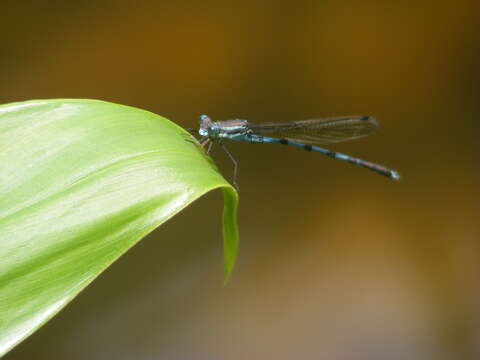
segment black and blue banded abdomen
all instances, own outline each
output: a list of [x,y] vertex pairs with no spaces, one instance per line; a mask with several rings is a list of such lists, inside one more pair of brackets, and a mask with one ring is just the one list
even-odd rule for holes
[[376,172],[387,177],[398,180],[400,178],[399,174],[395,171],[387,168],[383,166],[373,163],[341,153],[332,151],[327,149],[312,145],[300,143],[296,141],[284,138],[279,138],[265,137],[254,135],[262,141],[257,142],[270,143],[277,143],[291,146],[304,149],[305,150],[320,153],[329,157],[345,161],[355,165],[364,167]]

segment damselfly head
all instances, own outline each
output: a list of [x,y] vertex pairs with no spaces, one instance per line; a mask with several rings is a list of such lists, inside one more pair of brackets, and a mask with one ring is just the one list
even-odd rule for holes
[[202,136],[208,136],[209,133],[209,129],[212,123],[213,123],[211,119],[208,115],[203,114],[199,116],[199,134]]
[[203,114],[199,116],[199,122],[200,124],[205,123],[211,122],[211,120],[209,116],[204,114]]

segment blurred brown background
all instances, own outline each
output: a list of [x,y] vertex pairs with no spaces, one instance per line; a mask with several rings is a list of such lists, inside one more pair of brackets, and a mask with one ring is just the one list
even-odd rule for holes
[[[480,253],[478,141],[480,102],[480,4],[478,0],[430,1],[224,1],[1,1],[0,103],[41,98],[97,98],[148,109],[186,127],[196,126],[198,114],[205,113],[215,119],[244,118],[257,122],[367,113],[376,116],[383,126],[375,136],[331,148],[398,169],[404,178],[397,183],[363,169],[300,150],[273,145],[233,144],[229,147],[239,161],[241,247],[238,264],[228,287],[222,288],[221,207],[220,192],[209,194],[153,233],[113,265],[52,321],[7,355],[5,359],[386,359],[480,359]],[[228,179],[233,169],[225,155],[217,149],[212,154]]]

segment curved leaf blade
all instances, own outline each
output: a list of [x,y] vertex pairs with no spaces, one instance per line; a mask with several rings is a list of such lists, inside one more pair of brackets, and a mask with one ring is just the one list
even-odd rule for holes
[[225,278],[229,276],[234,264],[238,243],[238,233],[235,220],[237,201],[237,194],[218,172],[188,133],[168,120],[147,111],[96,100],[68,100],[59,99],[22,102],[0,106],[0,355],[5,353],[51,318],[108,266],[143,237],[196,199],[212,189],[222,187],[225,201],[224,220]]

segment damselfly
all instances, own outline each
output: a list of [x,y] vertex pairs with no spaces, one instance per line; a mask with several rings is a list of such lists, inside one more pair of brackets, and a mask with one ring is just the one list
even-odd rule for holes
[[199,126],[198,134],[204,138],[199,142],[203,146],[209,144],[207,151],[209,153],[214,142],[220,144],[233,163],[234,167],[233,183],[238,188],[236,183],[237,163],[223,143],[224,139],[254,143],[276,143],[298,147],[306,150],[323,154],[329,157],[345,161],[368,169],[392,179],[399,180],[399,173],[383,166],[319,147],[318,144],[325,144],[356,139],[369,135],[378,127],[377,121],[372,116],[352,116],[315,119],[278,123],[255,124],[242,119],[213,122],[208,115],[201,115],[199,119]]

